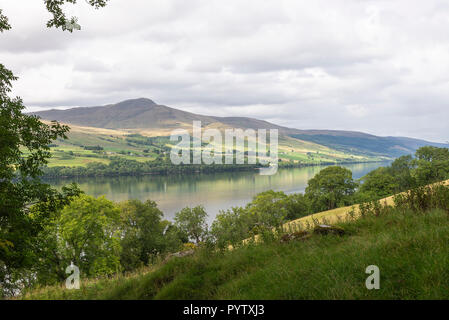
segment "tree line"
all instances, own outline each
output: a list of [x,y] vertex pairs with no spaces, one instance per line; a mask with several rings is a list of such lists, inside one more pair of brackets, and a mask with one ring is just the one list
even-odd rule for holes
[[60,166],[54,167],[43,167],[42,169],[44,178],[63,178],[86,177],[111,176],[137,176],[149,174],[161,175],[174,174],[180,174],[218,172],[229,172],[255,170],[263,165],[253,164],[225,164],[221,165],[217,164],[207,165],[203,164],[199,165],[174,165],[166,158],[162,158],[151,161],[139,162],[140,161],[126,159],[119,157],[112,157],[109,164],[105,164],[98,162],[93,162],[89,163],[84,167],[79,166],[75,167]]

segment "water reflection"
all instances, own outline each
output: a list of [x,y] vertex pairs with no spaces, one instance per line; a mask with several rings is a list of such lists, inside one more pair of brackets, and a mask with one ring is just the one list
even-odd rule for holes
[[[108,199],[119,202],[130,199],[139,199],[143,201],[150,199],[156,201],[159,207],[163,211],[166,218],[172,219],[175,213],[186,206],[204,205],[209,215],[210,222],[221,209],[226,209],[236,206],[243,206],[247,203],[258,193],[271,189],[288,193],[304,192],[308,181],[326,166],[285,169],[279,169],[277,174],[272,176],[262,176],[255,172],[243,172],[169,176],[156,176],[150,175],[138,177],[109,177],[87,178],[53,181],[53,186],[60,187],[73,181],[78,183],[82,189],[88,194],[96,197],[104,194]],[[354,178],[358,179],[370,171],[382,166],[388,165],[390,163],[371,163],[367,164],[357,164],[343,165],[352,171]]]

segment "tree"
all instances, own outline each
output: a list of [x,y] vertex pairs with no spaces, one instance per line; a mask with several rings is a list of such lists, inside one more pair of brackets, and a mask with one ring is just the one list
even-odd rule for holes
[[79,267],[83,277],[94,277],[111,274],[121,270],[120,261],[120,255],[121,249],[120,210],[114,203],[103,197],[96,198],[84,195],[75,199],[52,217],[51,221],[47,223],[39,236],[40,252],[36,267],[38,282],[45,284],[64,280],[67,276],[64,269],[72,263]]
[[157,204],[153,201],[149,200],[144,203],[137,200],[131,200],[121,204],[121,218],[122,238],[121,242],[122,246],[121,263],[126,272],[132,270],[144,265],[148,265],[158,255],[170,251],[176,251],[181,245],[181,240],[174,229],[170,222],[163,220],[163,213],[157,208]]
[[54,140],[59,137],[65,138],[68,127],[62,126],[55,122],[50,125],[43,124],[37,117],[22,114],[24,107],[21,98],[11,98],[7,95],[11,90],[11,82],[17,78],[0,63],[0,285],[4,288],[7,282],[14,282],[14,273],[32,263],[30,256],[30,241],[35,237],[42,220],[31,219],[29,213],[30,205],[38,203],[47,203],[47,209],[54,209],[67,202],[70,197],[79,194],[79,189],[74,186],[65,189],[63,193],[58,192],[40,181],[41,167],[46,164],[50,155],[48,145]]
[[435,182],[441,181],[449,178],[449,149],[445,148],[439,148],[430,146],[426,146],[421,148],[416,151],[415,157],[415,161],[416,168],[414,171],[414,175],[419,185],[424,185]]
[[250,232],[255,225],[255,217],[251,215],[248,211],[241,207],[235,207],[229,210],[222,211],[217,215],[211,226],[211,232],[216,244],[219,248],[224,249],[231,245],[235,247],[241,245],[243,240],[250,237]]
[[[79,18],[73,17],[67,18],[61,7],[66,3],[76,4],[78,0],[45,0],[45,4],[47,9],[53,16],[47,23],[47,27],[53,27],[60,28],[64,31],[66,30],[70,32],[81,29],[81,26],[77,23]],[[92,6],[97,9],[101,7],[105,7],[109,0],[87,0],[86,2]]]
[[206,222],[207,214],[203,206],[197,206],[193,208],[187,207],[183,209],[175,215],[175,225],[182,232],[186,234],[189,239],[195,241],[197,244],[206,240],[208,233],[208,227]]
[[306,197],[301,193],[296,193],[288,196],[286,203],[287,214],[286,218],[289,220],[294,220],[308,215],[311,214],[310,202],[308,198]]
[[334,209],[342,205],[349,204],[351,196],[353,195],[357,186],[352,177],[352,172],[348,169],[338,166],[332,166],[322,170],[313,178],[308,182],[308,186],[305,193],[306,197],[311,201],[312,208],[314,212]]
[[246,208],[251,215],[255,217],[256,222],[259,226],[270,229],[274,227],[278,227],[283,223],[286,218],[288,214],[286,204],[288,197],[284,192],[276,192],[271,190],[257,194],[253,199],[252,202],[249,203]]
[[387,167],[381,167],[377,169],[372,171],[362,178],[362,183],[357,194],[359,202],[365,202],[386,197],[395,193],[401,187],[397,182],[397,178],[391,175],[391,168]]
[[[19,97],[9,98],[13,81],[17,80],[13,73],[0,63],[0,294],[8,293],[9,287],[13,288],[21,270],[32,265],[33,259],[30,251],[32,240],[42,227],[43,219],[52,211],[67,203],[71,197],[80,193],[79,189],[73,186],[65,189],[61,194],[40,181],[38,177],[42,174],[41,167],[45,165],[50,155],[48,145],[57,138],[64,138],[69,128],[54,122],[50,125],[43,124],[36,117],[23,114],[24,107],[23,102]],[[46,7],[53,17],[47,24],[48,27],[55,27],[70,31],[77,29],[75,16],[68,20],[61,8],[65,3],[75,4],[77,0],[45,0]],[[11,28],[8,19],[0,8],[0,29],[1,33]],[[30,206],[41,203],[46,205],[41,206],[40,215],[33,220],[30,215]],[[88,0],[89,4],[98,8],[106,5],[107,0]]]
[[412,175],[412,171],[414,170],[415,166],[412,155],[403,156],[398,158],[391,164],[389,172],[392,177],[393,175],[397,188],[394,192],[398,192],[411,189],[416,186],[416,179]]

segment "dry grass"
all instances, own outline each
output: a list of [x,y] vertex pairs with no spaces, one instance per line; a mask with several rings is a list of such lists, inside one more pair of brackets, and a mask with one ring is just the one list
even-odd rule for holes
[[[360,217],[360,213],[359,204],[351,206],[343,207],[327,211],[316,213],[311,215],[287,222],[282,226],[283,230],[287,231],[296,230],[305,230],[313,228],[317,224],[332,224],[350,220]],[[394,204],[394,199],[395,195],[380,199],[381,204],[385,204],[390,206]],[[257,242],[261,241],[260,235],[256,235],[254,238],[246,239],[242,242],[246,244],[253,241]],[[437,184],[449,185],[449,180],[446,180]],[[232,249],[231,245],[228,249]]]

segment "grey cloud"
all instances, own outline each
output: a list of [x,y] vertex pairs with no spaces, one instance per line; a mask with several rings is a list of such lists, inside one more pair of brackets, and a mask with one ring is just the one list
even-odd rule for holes
[[447,51],[449,47],[449,6],[444,0],[399,0],[395,1],[321,0],[306,3],[301,1],[218,0],[114,1],[102,10],[90,10],[88,6],[68,7],[80,20],[83,31],[71,34],[45,28],[47,17],[42,3],[33,1],[26,11],[16,0],[5,0],[1,5],[9,16],[14,29],[1,35],[0,55],[1,62],[21,76],[14,88],[14,93],[23,97],[30,110],[47,107],[91,106],[117,102],[124,99],[145,96],[159,103],[198,113],[256,117],[292,127],[326,129],[358,130],[381,135],[403,135],[442,141],[449,140],[448,119],[449,84]]

